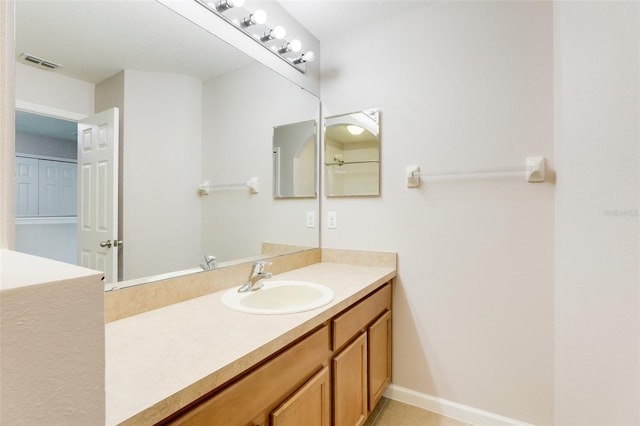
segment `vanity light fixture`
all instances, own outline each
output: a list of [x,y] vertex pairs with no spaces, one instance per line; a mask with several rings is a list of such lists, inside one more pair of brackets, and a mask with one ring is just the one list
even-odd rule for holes
[[306,72],[306,63],[315,61],[315,52],[309,51],[301,55],[302,43],[296,39],[289,41],[285,40],[286,32],[285,28],[279,25],[273,27],[266,25],[267,15],[265,11],[261,10],[250,11],[243,7],[245,0],[194,0],[207,9],[207,10],[236,28],[293,67],[302,73]]
[[245,0],[219,0],[216,5],[215,3],[215,8],[219,11],[223,11],[236,7],[241,7],[245,4]]
[[351,135],[357,136],[363,133],[364,132],[364,128],[356,125],[348,125],[346,126],[348,131]]
[[249,27],[255,25],[261,25],[265,23],[267,19],[267,14],[263,10],[259,9],[248,16],[242,20],[242,27]]

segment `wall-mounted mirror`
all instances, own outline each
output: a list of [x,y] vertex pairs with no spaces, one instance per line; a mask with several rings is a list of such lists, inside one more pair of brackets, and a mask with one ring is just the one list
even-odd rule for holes
[[352,113],[327,117],[325,121],[324,146],[325,196],[376,196],[380,194],[380,148],[379,125],[379,112],[376,108]]
[[[272,196],[272,131],[279,124],[318,120],[319,99],[154,0],[89,2],[36,0],[16,2],[16,108],[73,121],[116,106],[120,111],[119,198],[114,209],[119,219],[118,234],[109,238],[123,240],[123,246],[110,248],[119,254],[118,280],[134,285],[166,277],[202,271],[203,253],[216,256],[221,265],[320,246],[318,228],[306,228],[306,212],[320,212],[317,197],[303,200],[274,200]],[[21,218],[16,221],[16,238],[27,253],[45,248],[52,258],[72,241],[59,239],[55,227],[68,226],[74,218]],[[22,53],[63,65],[59,68],[35,67]],[[241,184],[257,176],[260,190],[254,194]],[[211,184],[207,196],[198,190],[204,180]]]
[[289,124],[274,127],[273,140],[273,198],[294,198],[315,197],[317,193],[316,173],[317,155],[317,123],[314,119],[302,122]]

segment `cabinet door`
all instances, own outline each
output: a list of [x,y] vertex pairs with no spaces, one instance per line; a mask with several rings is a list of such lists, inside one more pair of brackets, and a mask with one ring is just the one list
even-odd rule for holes
[[334,426],[349,426],[362,425],[366,419],[368,411],[367,406],[367,333],[362,333],[358,338],[333,358],[334,390]]
[[325,367],[287,400],[271,414],[271,426],[330,426],[330,381],[329,368]]
[[369,396],[368,394],[369,409],[373,410],[387,386],[391,381],[391,312],[389,310],[368,328],[368,348],[369,374],[368,378],[369,382]]

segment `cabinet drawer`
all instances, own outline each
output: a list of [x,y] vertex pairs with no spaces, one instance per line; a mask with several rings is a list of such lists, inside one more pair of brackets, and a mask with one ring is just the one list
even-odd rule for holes
[[206,425],[235,425],[262,424],[262,419],[268,419],[268,415],[284,400],[299,388],[313,375],[329,363],[330,352],[328,347],[329,335],[328,325],[323,327],[268,361],[251,372],[177,418],[164,424],[201,426]]
[[391,309],[391,285],[387,284],[380,289],[345,312],[339,315],[332,320],[333,334],[332,342],[334,350],[338,349],[347,342],[360,331],[365,330],[368,325],[384,312]]

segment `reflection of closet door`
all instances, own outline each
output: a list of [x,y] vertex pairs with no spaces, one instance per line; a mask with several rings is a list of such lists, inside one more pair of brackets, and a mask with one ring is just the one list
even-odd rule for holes
[[76,185],[77,165],[73,163],[45,160],[39,160],[39,194],[40,204],[39,208],[40,216],[76,216]]
[[15,171],[16,191],[16,217],[34,216],[38,216],[38,159],[22,157],[16,157]]

